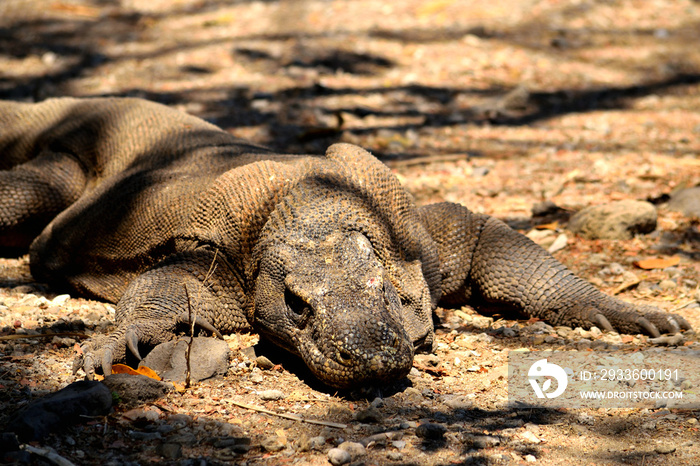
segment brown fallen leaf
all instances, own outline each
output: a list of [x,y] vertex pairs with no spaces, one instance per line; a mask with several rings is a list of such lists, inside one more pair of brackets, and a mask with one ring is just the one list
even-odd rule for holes
[[648,270],[655,269],[661,269],[674,266],[680,263],[680,256],[672,256],[670,257],[660,258],[656,258],[644,259],[639,261],[635,261],[634,265],[642,269]]
[[550,223],[537,225],[534,228],[538,230],[551,230],[553,231],[558,229],[560,225],[558,221],[555,221]]
[[136,370],[126,365],[122,364],[116,364],[112,366],[112,373],[117,374],[143,375],[156,380],[160,381],[161,379],[155,371],[145,366],[142,366],[137,369]]

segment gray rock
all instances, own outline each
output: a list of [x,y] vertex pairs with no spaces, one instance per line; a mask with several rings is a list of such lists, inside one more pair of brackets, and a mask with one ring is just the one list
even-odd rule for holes
[[267,357],[260,355],[255,358],[256,364],[259,367],[264,370],[268,370],[273,369],[274,365]]
[[680,212],[689,217],[700,217],[700,186],[681,190],[673,194],[668,204],[668,208],[671,210]]
[[143,375],[121,374],[113,374],[106,377],[103,382],[110,390],[118,395],[120,403],[124,403],[124,406],[129,407],[136,406],[159,399],[174,388],[172,384],[159,381]]
[[417,363],[427,367],[437,367],[440,363],[440,358],[433,354],[418,354],[414,356],[414,359]]
[[466,410],[473,409],[474,405],[473,401],[466,396],[463,395],[459,396],[454,396],[446,400],[445,404],[454,410]]
[[588,239],[630,239],[637,234],[649,233],[655,230],[657,221],[657,210],[651,203],[640,201],[626,200],[603,205],[587,207],[575,214],[571,219],[568,226],[569,230]]
[[668,454],[672,453],[676,451],[676,447],[673,445],[667,444],[663,444],[655,447],[654,451],[659,454]]
[[376,408],[371,406],[367,408],[359,411],[355,414],[355,418],[358,422],[367,423],[377,423],[382,421],[383,417],[382,413]]
[[446,429],[443,425],[435,423],[425,423],[421,424],[417,427],[415,432],[418,437],[426,439],[435,440],[439,440],[443,438],[446,432]]
[[463,439],[464,444],[471,448],[478,449],[485,449],[492,448],[498,446],[501,442],[500,437],[491,435],[478,435],[466,434]]
[[406,400],[413,403],[417,403],[423,401],[423,396],[421,392],[417,389],[413,387],[409,387],[405,389],[403,393],[406,398]]
[[156,448],[156,454],[166,459],[176,459],[182,457],[182,449],[180,445],[176,443],[161,443]]
[[365,455],[366,451],[365,447],[361,443],[346,441],[337,446],[339,448],[349,452],[353,460]]
[[239,454],[243,454],[248,452],[252,447],[252,442],[250,438],[246,437],[224,437],[216,440],[213,445],[217,448],[224,448],[228,449],[233,452]]
[[[190,355],[191,381],[198,381],[225,374],[228,368],[230,351],[228,344],[224,341],[208,337],[195,337],[192,346]],[[166,342],[156,346],[144,359],[138,366],[146,366],[156,371],[163,379],[180,382],[185,382],[187,368],[186,357],[188,344],[190,339],[188,337]]]
[[279,390],[266,390],[258,393],[258,395],[262,400],[267,401],[276,401],[285,398],[285,396],[283,392]]
[[664,279],[659,283],[659,287],[663,290],[670,290],[674,289],[678,286],[677,285],[676,281],[669,279]]
[[328,453],[328,459],[331,464],[335,466],[339,466],[350,463],[352,459],[350,453],[345,450],[338,448],[332,448]]
[[79,381],[68,385],[62,389],[33,402],[22,409],[11,419],[7,426],[8,431],[15,432],[21,441],[27,442],[41,439],[50,433],[83,421],[92,416],[101,416],[109,413],[112,406],[112,394],[109,388],[102,383],[94,381]]
[[275,452],[283,450],[286,446],[286,439],[279,436],[275,435],[264,438],[261,443],[261,447],[266,451],[271,452]]

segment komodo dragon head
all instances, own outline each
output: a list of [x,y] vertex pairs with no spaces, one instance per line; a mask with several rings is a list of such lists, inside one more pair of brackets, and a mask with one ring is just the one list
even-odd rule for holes
[[411,368],[413,356],[413,345],[401,321],[401,300],[386,271],[377,257],[368,239],[361,232],[335,232],[320,238],[297,237],[267,248],[262,258],[255,294],[255,318],[256,328],[274,342],[301,356],[310,369],[319,379],[332,386],[343,387],[351,381],[358,384],[367,381],[393,380],[405,376]]
[[253,315],[249,317],[256,330],[278,345],[300,356],[318,379],[331,386],[345,388],[351,385],[396,380],[406,375],[412,367],[414,344],[432,336],[432,328],[415,321],[417,316],[430,314],[431,305],[430,294],[419,265],[391,257],[386,229],[356,197],[335,187],[322,195],[317,191],[325,191],[317,186],[312,189],[299,188],[278,205],[265,226],[253,255],[258,257],[258,273],[255,284]]

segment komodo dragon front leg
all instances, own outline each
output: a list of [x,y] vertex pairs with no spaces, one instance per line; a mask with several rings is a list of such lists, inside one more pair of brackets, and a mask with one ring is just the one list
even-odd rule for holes
[[607,331],[615,330],[624,333],[643,333],[656,337],[663,333],[674,333],[691,327],[683,317],[661,311],[651,306],[636,306],[604,294],[586,281],[578,277],[538,245],[495,218],[470,212],[467,208],[457,204],[441,203],[419,208],[423,222],[438,245],[443,280],[441,304],[496,304],[514,308],[526,316],[540,319],[554,325],[589,328],[595,326]]
[[101,368],[104,374],[110,374],[113,361],[125,360],[127,348],[138,360],[142,359],[140,345],[149,349],[176,336],[177,327],[189,330],[192,324],[220,338],[223,333],[245,330],[249,328],[244,312],[245,298],[239,283],[227,262],[219,255],[205,246],[191,251],[172,255],[150,270],[140,275],[129,285],[117,306],[115,318],[118,329],[108,335],[96,336],[82,346],[80,354],[74,363],[74,372],[82,368],[89,379],[93,379],[96,368]]

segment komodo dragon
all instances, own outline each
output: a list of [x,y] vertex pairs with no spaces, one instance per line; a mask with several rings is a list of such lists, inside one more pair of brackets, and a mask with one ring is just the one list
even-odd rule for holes
[[637,307],[604,294],[576,276],[537,245],[490,216],[473,213],[459,204],[443,203],[417,207],[389,170],[365,150],[350,144],[333,144],[324,156],[279,154],[242,141],[202,120],[155,103],[130,98],[60,99],[34,104],[2,102],[0,110],[0,246],[29,250],[31,273],[37,279],[94,298],[117,303],[115,332],[86,341],[75,365],[91,379],[98,368],[109,375],[113,362],[125,358],[127,347],[139,360],[143,351],[173,337],[179,326],[194,324],[214,335],[251,329],[302,358],[319,380],[335,387],[394,380],[408,374],[415,350],[431,350],[434,334],[432,312],[439,305],[497,303],[556,325],[581,326],[655,335],[691,328],[682,317],[645,306]]

